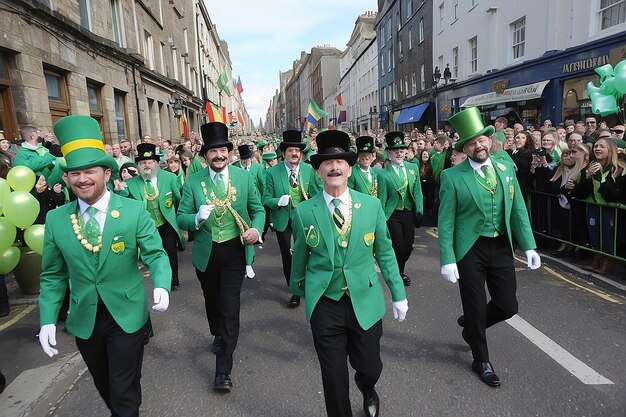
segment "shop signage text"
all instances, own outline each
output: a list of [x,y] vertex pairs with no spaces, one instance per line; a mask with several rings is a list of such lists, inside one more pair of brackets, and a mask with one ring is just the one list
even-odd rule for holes
[[608,54],[600,56],[576,61],[569,63],[564,64],[562,68],[562,73],[564,74],[572,72],[580,71],[584,70],[593,69],[610,63],[610,58]]

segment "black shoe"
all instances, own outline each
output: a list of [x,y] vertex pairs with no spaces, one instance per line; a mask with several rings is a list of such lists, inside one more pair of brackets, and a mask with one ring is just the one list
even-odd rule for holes
[[147,345],[152,337],[154,336],[154,333],[152,328],[149,328],[144,331],[143,337],[143,341],[144,345]]
[[221,353],[222,349],[222,336],[218,335],[219,336],[215,336],[214,340],[211,346],[211,350],[214,354],[218,354]]
[[230,392],[232,388],[233,385],[229,375],[227,374],[220,374],[215,377],[213,387],[214,390],[225,392]]
[[3,392],[6,386],[6,379],[4,375],[0,372],[0,394]]
[[405,286],[409,286],[411,285],[411,281],[409,277],[406,274],[402,274],[402,278],[404,285]]
[[363,390],[359,387],[363,395],[363,407],[366,417],[378,417],[379,415],[380,401],[377,393],[373,387],[367,390]]
[[500,386],[501,382],[498,376],[494,372],[492,366],[490,362],[483,362],[473,361],[472,366],[472,370],[479,375],[480,380],[486,384],[492,387],[496,387]]
[[459,316],[457,320],[457,324],[461,327],[465,327],[464,316],[465,315],[460,315],[462,316]]
[[288,305],[289,308],[294,308],[300,306],[300,301],[301,297],[299,296],[293,295],[290,299]]
[[0,306],[0,317],[4,317],[9,315],[10,311],[10,309],[9,305],[5,305],[7,306]]
[[462,337],[463,339],[466,343],[471,348],[467,334],[467,330],[464,328],[462,331]]

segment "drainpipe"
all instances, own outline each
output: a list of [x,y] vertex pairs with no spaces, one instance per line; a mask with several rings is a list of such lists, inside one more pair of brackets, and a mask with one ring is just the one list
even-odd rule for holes
[[139,103],[138,90],[138,85],[136,79],[135,71],[136,69],[135,65],[131,64],[133,79],[134,88],[136,105],[137,114],[137,118],[139,133],[139,138],[137,144],[143,137],[142,127],[141,120]]

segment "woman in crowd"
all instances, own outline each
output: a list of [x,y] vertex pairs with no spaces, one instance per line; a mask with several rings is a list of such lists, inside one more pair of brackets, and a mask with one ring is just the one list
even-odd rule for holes
[[182,170],[180,158],[177,154],[174,154],[169,156],[166,160],[166,164],[167,166],[166,170],[176,175],[177,177],[177,184],[180,192],[181,191],[185,180],[184,173],[183,168]]
[[433,172],[430,159],[430,152],[427,150],[422,150],[419,163],[419,178],[420,176],[422,190],[424,207],[422,223],[425,226],[435,226],[436,224],[434,220],[436,216],[433,212],[435,205],[435,186]]
[[[617,203],[621,200],[619,187],[624,185],[625,164],[618,160],[617,148],[614,141],[602,137],[593,146],[593,153],[589,165],[582,171],[580,180],[573,189],[573,194],[576,198],[585,199],[589,202],[586,212],[587,225],[591,247],[599,251],[614,255],[616,242],[615,229],[615,208],[606,205],[609,203]],[[584,269],[604,274],[610,269],[612,262],[610,257],[594,253],[593,262]]]
[[180,155],[181,163],[181,167],[182,167],[185,178],[189,175],[188,169],[190,165],[191,165],[194,158],[194,156],[192,152],[188,150],[184,150],[184,152]]
[[544,150],[547,160],[551,159],[552,161],[548,161],[550,168],[553,169],[560,164],[560,155],[562,151],[560,147],[557,147],[557,143],[559,143],[558,137],[556,131],[549,131],[542,136],[541,142],[541,146]]
[[533,152],[535,149],[534,142],[531,133],[527,131],[521,131],[516,134],[514,138],[514,149],[509,149],[509,153],[515,164],[517,169],[516,173],[522,194],[525,200],[528,200],[528,191],[532,185],[533,176],[530,171],[530,169],[533,159]]

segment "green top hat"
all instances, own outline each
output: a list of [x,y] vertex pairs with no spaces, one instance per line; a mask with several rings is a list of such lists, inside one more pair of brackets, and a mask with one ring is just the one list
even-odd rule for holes
[[375,153],[376,151],[374,145],[374,141],[373,137],[369,136],[360,136],[355,139],[357,151],[358,153],[363,152]]
[[265,161],[267,161],[278,158],[275,152],[267,152],[269,153],[265,153],[262,155],[262,159]]
[[397,131],[393,131],[385,134],[386,145],[385,149],[406,149],[408,148],[404,141],[404,133]]
[[470,107],[456,114],[449,118],[449,122],[457,132],[459,136],[459,140],[454,145],[455,150],[462,151],[466,142],[472,139],[482,135],[489,137],[494,134],[495,130],[493,126],[489,125],[485,127],[480,111],[477,107]]
[[117,162],[109,155],[105,153],[100,127],[97,121],[90,116],[80,115],[73,115],[64,117],[57,121],[53,127],[54,133],[58,140],[67,165],[60,167],[66,172],[80,170],[100,166],[114,170],[118,169]]
[[267,143],[263,140],[259,140],[261,141],[258,141],[256,145],[258,150],[262,150],[263,148],[266,144]]

